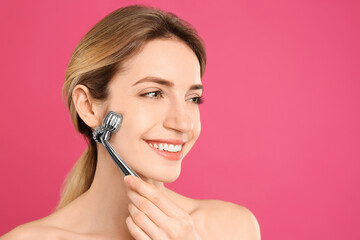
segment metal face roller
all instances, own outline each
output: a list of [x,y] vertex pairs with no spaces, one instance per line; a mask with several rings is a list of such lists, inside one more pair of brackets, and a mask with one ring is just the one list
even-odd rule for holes
[[124,175],[124,176],[131,175],[139,177],[122,159],[116,152],[109,142],[108,141],[110,140],[111,134],[117,132],[120,127],[122,123],[122,115],[112,111],[110,111],[106,116],[103,121],[102,125],[95,128],[93,132],[93,137],[96,142],[103,144],[105,148],[108,152],[114,161],[120,169]]

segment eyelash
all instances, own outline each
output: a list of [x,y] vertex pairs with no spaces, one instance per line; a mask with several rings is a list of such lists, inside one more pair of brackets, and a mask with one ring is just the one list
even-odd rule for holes
[[[197,104],[198,105],[203,103],[204,101],[203,97],[202,96],[198,97],[195,97],[190,99],[195,99],[194,104]],[[143,94],[140,96],[149,96],[149,94],[158,93],[156,94],[161,94],[161,95],[163,94],[162,91],[158,90],[159,91],[154,91]],[[159,97],[154,97],[157,98]]]

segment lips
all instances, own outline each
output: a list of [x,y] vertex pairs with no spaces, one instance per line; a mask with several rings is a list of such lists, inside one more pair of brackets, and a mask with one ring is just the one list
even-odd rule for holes
[[145,139],[146,142],[154,144],[152,143],[164,143],[176,145],[185,144],[186,141],[182,140],[172,139]]

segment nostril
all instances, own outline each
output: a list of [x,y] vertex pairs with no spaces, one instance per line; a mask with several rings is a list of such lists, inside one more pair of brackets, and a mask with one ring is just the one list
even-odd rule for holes
[[175,130],[179,132],[188,132],[192,130],[194,125],[190,117],[186,114],[181,116],[180,114],[175,114],[175,115],[167,117],[163,124],[165,128],[171,129]]

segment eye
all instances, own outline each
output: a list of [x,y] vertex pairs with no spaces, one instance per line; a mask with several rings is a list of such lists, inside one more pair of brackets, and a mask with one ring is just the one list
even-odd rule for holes
[[204,101],[203,97],[201,95],[200,97],[196,97],[189,99],[196,104],[198,104],[198,105],[203,103]]
[[162,91],[158,90],[156,91],[154,91],[143,94],[140,96],[147,96],[151,98],[157,98],[162,97],[163,94]]

